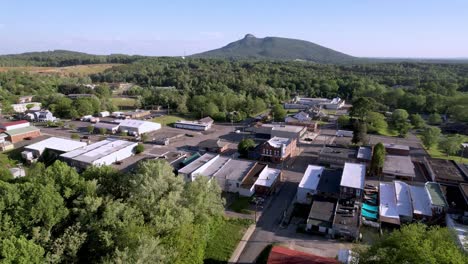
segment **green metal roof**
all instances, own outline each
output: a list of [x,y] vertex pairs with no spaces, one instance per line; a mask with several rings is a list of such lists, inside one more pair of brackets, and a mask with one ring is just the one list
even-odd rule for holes
[[426,184],[426,188],[430,197],[431,203],[434,205],[444,207],[448,207],[448,205],[443,194],[439,184],[434,182],[427,182]]
[[36,131],[40,130],[36,127],[34,126],[31,126],[22,128],[14,129],[3,132],[11,136],[14,136],[27,133],[30,132]]
[[185,166],[189,164],[196,159],[197,159],[202,156],[198,153],[195,154],[189,157],[182,162],[183,165]]

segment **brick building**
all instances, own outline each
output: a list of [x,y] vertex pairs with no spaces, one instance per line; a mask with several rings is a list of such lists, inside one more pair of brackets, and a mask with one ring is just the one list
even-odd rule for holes
[[263,160],[279,163],[293,156],[296,150],[297,144],[297,138],[290,138],[274,137],[269,140],[263,143],[260,148],[261,158]]
[[40,131],[37,127],[31,126],[29,122],[25,120],[21,120],[17,121],[7,122],[0,124],[0,131],[7,135],[6,140],[14,144],[25,139],[26,138],[33,138],[37,137],[41,135]]

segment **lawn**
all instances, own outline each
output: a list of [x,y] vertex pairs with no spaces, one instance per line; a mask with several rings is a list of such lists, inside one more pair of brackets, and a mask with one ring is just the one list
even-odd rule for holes
[[25,71],[30,73],[53,74],[67,75],[71,74],[86,75],[98,73],[102,72],[107,69],[116,66],[123,65],[121,64],[90,64],[88,65],[79,65],[63,67],[45,67],[33,66],[11,67],[0,67],[0,72],[11,71]]
[[387,129],[381,129],[377,131],[377,134],[384,136],[393,137],[395,137],[399,135],[398,132],[389,128],[385,128]]
[[[437,145],[432,147],[429,149],[425,148],[429,155],[433,158],[445,159],[452,160],[463,163],[468,163],[468,158],[460,158],[460,156],[448,156],[440,150],[439,149]],[[464,142],[468,142],[468,136],[464,136]],[[420,137],[422,136],[418,135],[419,138],[422,138]]]
[[133,107],[134,107],[136,100],[137,99],[132,98],[118,97],[114,97],[116,98],[111,98],[112,103],[119,108],[122,107],[126,108]]
[[228,208],[238,213],[248,214],[252,214],[253,212],[250,210],[248,210],[250,204],[251,198],[252,197],[238,197]]
[[239,242],[242,238],[245,232],[245,231],[252,222],[251,220],[230,218],[227,218],[220,221],[215,228],[213,236],[208,240],[207,247],[205,251],[205,257],[204,264],[211,264],[228,263],[228,261]]
[[151,119],[151,121],[159,123],[164,126],[168,126],[180,120],[185,120],[188,118],[175,115],[165,115],[157,117]]

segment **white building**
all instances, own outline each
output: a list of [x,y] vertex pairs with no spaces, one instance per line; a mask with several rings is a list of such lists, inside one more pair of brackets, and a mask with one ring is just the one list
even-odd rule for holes
[[119,131],[122,132],[127,133],[131,135],[140,135],[146,133],[152,132],[160,129],[161,125],[158,123],[147,121],[131,119],[125,119],[127,120],[123,120],[120,122]]
[[81,169],[87,168],[89,166],[95,166],[110,165],[114,163],[125,159],[131,157],[134,153],[134,149],[138,143],[121,140],[106,139],[75,150],[69,152],[61,155],[60,154],[60,158],[71,166]]
[[237,193],[235,192],[239,192],[240,186],[244,178],[252,168],[255,164],[255,162],[245,160],[229,159],[217,170],[217,172],[213,174],[214,180],[215,178],[223,191]]
[[[189,182],[194,180],[194,176],[193,173],[198,169],[209,162],[213,163],[215,161],[211,161],[218,155],[209,153],[206,153],[197,159],[193,161],[184,167],[178,170],[178,175],[184,178],[185,181],[189,181]],[[207,166],[211,165],[209,163]]]
[[0,129],[2,129],[6,131],[9,131],[21,128],[29,127],[30,125],[30,123],[28,121],[24,120],[20,120],[18,121],[14,121],[10,122],[0,123]]
[[410,189],[412,205],[414,218],[422,219],[427,218],[431,218],[432,216],[431,202],[425,187],[426,186],[410,185]]
[[390,182],[381,182],[379,185],[379,194],[380,202],[379,209],[380,221],[382,222],[396,225],[400,225],[400,219],[397,205],[396,200],[395,185]]
[[346,162],[344,165],[342,177],[340,183],[340,194],[342,198],[351,198],[358,197],[362,196],[365,181],[366,167],[364,164],[352,163]]
[[197,121],[190,121],[180,120],[174,123],[174,127],[182,129],[194,130],[199,131],[205,131],[211,128],[211,124],[200,123]]
[[394,181],[396,196],[397,207],[401,222],[411,222],[413,218],[413,210],[412,206],[411,193],[409,185],[404,182],[398,181]]
[[110,116],[110,115],[109,111],[101,111],[103,112],[99,112],[99,117],[106,117]]
[[320,181],[320,177],[324,171],[324,167],[312,165],[308,165],[303,177],[302,178],[297,191],[297,202],[303,204],[312,204],[312,195],[316,194],[317,187]]
[[[23,113],[27,111],[27,110],[40,110],[41,108],[41,103],[35,102],[30,102],[26,103],[12,104],[11,106],[15,112],[19,113]],[[28,105],[33,107],[31,107],[28,109]]]
[[114,123],[110,123],[100,122],[94,125],[95,130],[98,130],[102,128],[106,130],[109,133],[114,134],[118,131],[119,127],[119,124]]
[[46,149],[54,151],[56,154],[60,154],[64,153],[83,147],[87,145],[86,143],[69,139],[54,137],[49,138],[30,145],[25,146],[24,150],[21,154],[22,158],[26,160],[31,161],[38,158],[43,154]]
[[334,98],[330,101],[323,104],[323,106],[327,109],[336,109],[334,110],[340,109],[345,105],[345,101],[338,97]]

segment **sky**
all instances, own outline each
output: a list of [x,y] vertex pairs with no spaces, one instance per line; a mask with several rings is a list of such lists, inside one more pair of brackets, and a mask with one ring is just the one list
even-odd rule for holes
[[329,0],[325,1],[307,0],[266,1],[262,0],[172,0],[168,1],[132,0],[0,0],[0,54],[5,54],[62,49],[98,54],[118,53],[163,56],[175,56],[188,55],[221,47],[250,33],[258,37],[273,36],[302,39],[355,56],[366,57],[463,58],[468,58],[468,0]]

